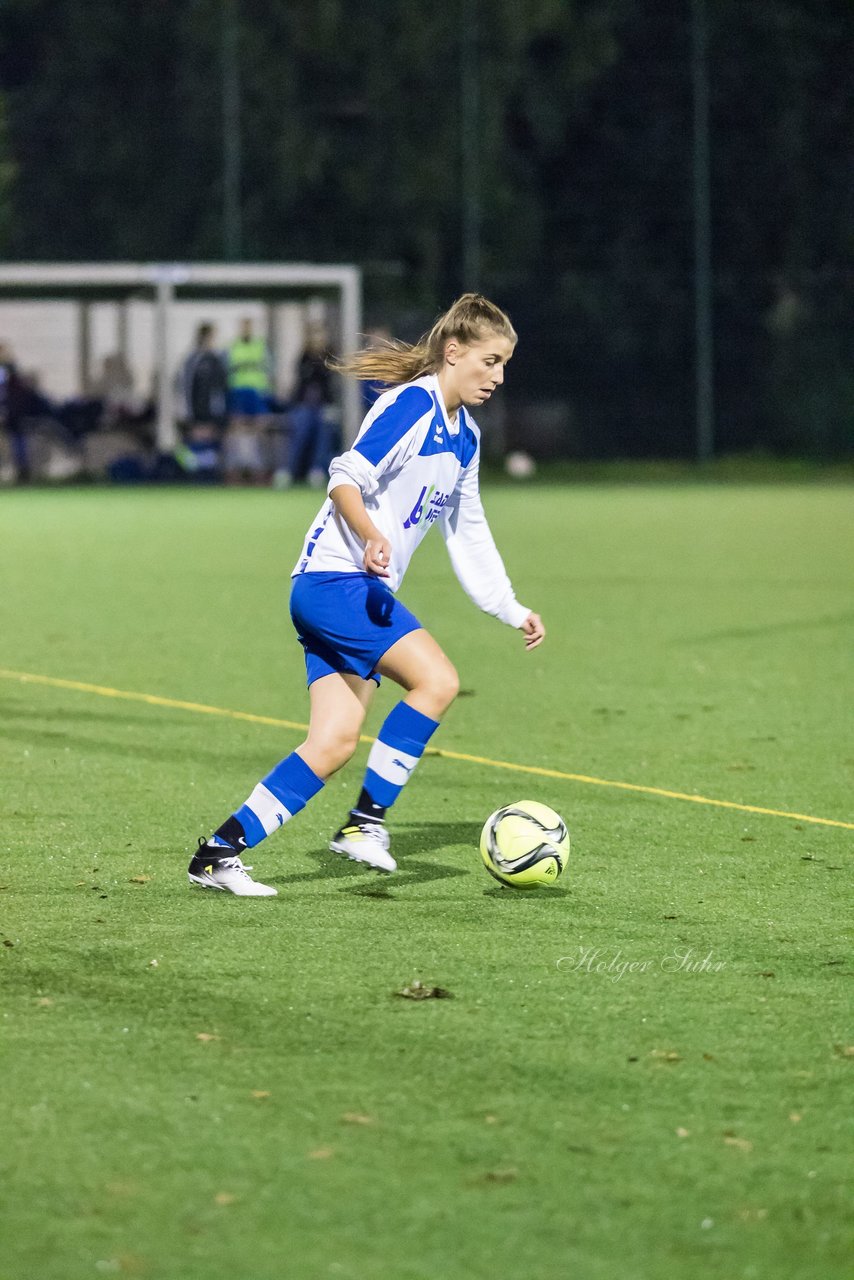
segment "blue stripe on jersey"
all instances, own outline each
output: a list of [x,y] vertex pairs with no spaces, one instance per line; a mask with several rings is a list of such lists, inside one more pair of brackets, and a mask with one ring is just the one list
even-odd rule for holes
[[459,456],[461,464],[464,468],[470,464],[476,454],[478,445],[476,433],[468,423],[466,411],[461,407],[460,412],[460,421],[461,427],[459,435]]
[[432,408],[432,397],[424,387],[411,386],[405,388],[386,409],[381,412],[353,447],[375,467],[382,460],[413,425]]
[[426,436],[419,451],[419,456],[425,456],[448,452],[456,456],[463,468],[467,467],[474,457],[477,447],[477,438],[465,418],[462,408],[460,410],[460,429],[455,435],[449,432],[437,401],[433,396],[436,412]]

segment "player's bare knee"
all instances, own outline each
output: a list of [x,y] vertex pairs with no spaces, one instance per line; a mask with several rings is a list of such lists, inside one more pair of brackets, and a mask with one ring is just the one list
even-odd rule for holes
[[299,753],[316,774],[325,780],[341,769],[352,757],[358,744],[358,733],[324,740],[310,739],[299,749]]
[[460,685],[458,673],[451,662],[447,662],[432,673],[428,685],[429,695],[435,706],[437,718],[443,714],[450,706],[458,695]]
[[337,740],[335,749],[337,758],[339,762],[336,766],[336,769],[340,769],[352,758],[359,744],[359,732],[355,731],[351,734],[342,736]]

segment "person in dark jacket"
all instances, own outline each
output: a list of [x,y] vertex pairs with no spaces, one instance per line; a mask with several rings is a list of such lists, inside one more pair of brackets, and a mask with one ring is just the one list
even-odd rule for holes
[[202,323],[197,330],[195,347],[186,358],[181,371],[181,385],[184,401],[184,415],[186,423],[186,444],[181,460],[185,466],[199,477],[213,479],[219,475],[222,439],[227,422],[227,407],[228,375],[224,358],[215,348],[215,327],[209,323]]
[[285,489],[295,482],[306,480],[313,488],[325,486],[328,476],[328,469],[336,444],[338,416],[329,361],[332,356],[324,329],[316,328],[310,332],[296,369],[296,383],[289,414],[292,429],[286,467],[277,471],[274,477],[274,487]]

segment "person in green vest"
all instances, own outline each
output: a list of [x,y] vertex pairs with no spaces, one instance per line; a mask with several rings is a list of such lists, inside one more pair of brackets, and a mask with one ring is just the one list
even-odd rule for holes
[[267,425],[273,391],[271,357],[266,341],[254,335],[252,318],[246,316],[241,320],[238,336],[227,350],[228,392],[230,426],[225,449],[226,478],[234,481],[248,475],[259,483],[265,478],[270,466],[265,456],[263,431]]

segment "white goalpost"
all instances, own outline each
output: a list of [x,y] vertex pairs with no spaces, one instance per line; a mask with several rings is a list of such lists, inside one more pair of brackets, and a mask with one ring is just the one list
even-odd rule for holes
[[[341,351],[353,351],[359,344],[362,322],[362,285],[360,269],[353,265],[289,263],[183,263],[161,264],[129,263],[0,263],[0,298],[44,302],[71,299],[77,306],[77,356],[82,392],[88,372],[90,345],[90,312],[95,300],[108,298],[121,306],[133,298],[147,297],[153,301],[153,365],[156,387],[156,446],[161,453],[171,452],[179,442],[173,389],[175,368],[181,354],[173,340],[175,309],[183,298],[263,299],[273,312],[272,300],[331,296],[337,307],[336,337]],[[344,379],[340,388],[343,441],[350,444],[358,429],[361,415],[360,389],[354,380]]]

